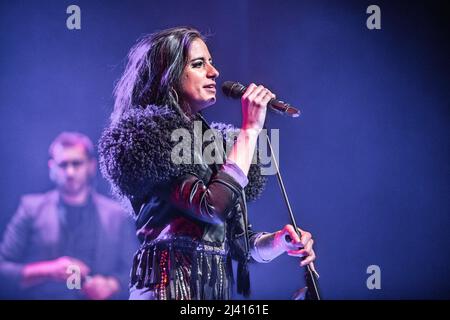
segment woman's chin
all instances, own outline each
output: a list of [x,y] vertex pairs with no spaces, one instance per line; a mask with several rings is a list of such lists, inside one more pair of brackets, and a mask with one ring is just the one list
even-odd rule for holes
[[202,102],[203,103],[198,104],[198,107],[196,108],[196,112],[200,111],[209,107],[215,104],[216,102],[216,98],[214,97],[207,100]]

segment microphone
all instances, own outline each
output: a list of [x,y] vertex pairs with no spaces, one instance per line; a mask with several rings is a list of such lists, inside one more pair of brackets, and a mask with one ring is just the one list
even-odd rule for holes
[[[271,99],[267,105],[270,109],[280,114],[287,115],[291,117],[297,117],[301,114],[299,110],[293,107],[289,104],[279,100],[275,99]],[[222,84],[222,90],[225,95],[229,97],[237,99],[242,97],[247,88],[247,87],[237,82],[227,81]]]

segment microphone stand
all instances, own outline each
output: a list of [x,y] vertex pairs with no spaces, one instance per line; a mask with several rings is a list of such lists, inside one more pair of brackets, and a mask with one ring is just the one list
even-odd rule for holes
[[[306,287],[298,290],[294,293],[293,300],[321,300],[317,283],[319,275],[312,269],[310,265],[306,265],[305,270],[305,279]],[[272,147],[269,136],[267,133],[267,139],[271,155],[272,160],[274,161],[278,183],[290,216],[291,224],[294,228],[300,238],[301,234],[297,226],[295,218],[293,214],[286,190],[282,179],[277,160]],[[289,243],[292,239],[289,236],[286,236],[286,239]],[[264,130],[266,127],[264,124]]]

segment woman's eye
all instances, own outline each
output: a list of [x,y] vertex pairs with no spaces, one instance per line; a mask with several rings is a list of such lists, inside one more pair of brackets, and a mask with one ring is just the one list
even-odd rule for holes
[[192,67],[197,68],[203,66],[203,62],[201,61],[197,61],[199,62],[194,62],[192,65]]

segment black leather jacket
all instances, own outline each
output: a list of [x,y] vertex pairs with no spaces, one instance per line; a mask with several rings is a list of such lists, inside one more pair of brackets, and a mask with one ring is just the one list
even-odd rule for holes
[[[160,185],[157,192],[147,201],[143,203],[135,203],[133,207],[136,208],[136,224],[138,235],[143,242],[153,240],[162,235],[187,236],[197,237],[197,239],[219,245],[227,238],[234,258],[238,259],[247,259],[249,249],[248,238],[255,233],[248,227],[247,212],[247,207],[244,190],[235,179],[215,166],[211,167],[203,163],[201,171],[185,175],[168,185]],[[191,223],[200,226],[200,230],[191,230],[180,224],[189,224]]]

